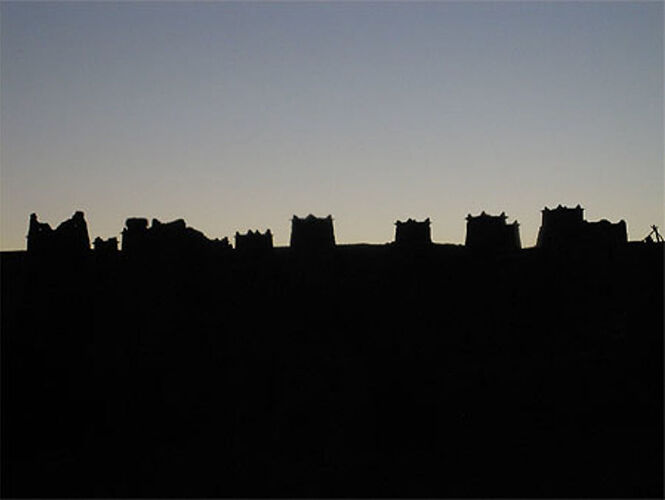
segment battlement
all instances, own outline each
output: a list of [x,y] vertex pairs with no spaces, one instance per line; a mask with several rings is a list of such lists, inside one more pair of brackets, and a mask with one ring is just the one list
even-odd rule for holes
[[559,204],[555,209],[550,209],[546,207],[541,211],[543,224],[559,224],[563,225],[574,224],[580,224],[584,222],[584,209],[579,204],[575,207],[570,208]]
[[273,249],[273,237],[269,228],[265,233],[249,230],[245,235],[238,232],[235,233],[235,249],[242,252],[253,252],[268,251]]
[[480,215],[476,216],[468,214],[466,218],[467,224],[467,229],[465,242],[465,246],[470,249],[476,251],[515,251],[521,249],[521,242],[519,232],[519,225],[517,221],[507,225],[507,215],[503,212],[497,216],[488,215],[483,211]]
[[400,246],[423,245],[428,245],[432,243],[431,236],[430,219],[428,218],[420,222],[410,218],[404,222],[399,220],[395,222],[395,244]]
[[329,249],[335,247],[335,239],[333,227],[333,219],[331,214],[324,218],[318,218],[311,214],[304,218],[300,218],[294,215],[292,219],[292,225],[290,241],[290,247],[298,250]]
[[627,231],[625,221],[614,223],[604,220],[593,222],[586,221],[583,217],[583,208],[578,204],[575,208],[570,208],[560,205],[555,209],[544,208],[542,212],[542,221],[537,240],[537,247],[543,248],[556,249],[575,247],[604,246],[611,246],[627,243]]

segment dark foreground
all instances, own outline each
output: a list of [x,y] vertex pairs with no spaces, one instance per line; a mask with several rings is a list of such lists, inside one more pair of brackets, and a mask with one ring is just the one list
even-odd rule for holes
[[663,497],[663,245],[632,244],[612,253],[590,252],[555,256],[530,249],[505,257],[470,256],[461,247],[439,246],[410,251],[378,246],[339,247],[330,253],[304,259],[281,248],[264,257],[228,256],[212,260],[91,255],[83,259],[32,259],[24,253],[2,254],[2,495],[17,497]]

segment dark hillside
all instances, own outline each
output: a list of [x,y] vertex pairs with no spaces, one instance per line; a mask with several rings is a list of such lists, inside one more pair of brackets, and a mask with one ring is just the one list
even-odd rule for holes
[[2,253],[2,494],[14,497],[389,497],[657,497],[663,494],[663,244],[632,243],[609,251],[554,252],[535,248],[499,255],[475,253],[454,244],[417,247],[346,245],[311,254],[283,248],[255,255],[232,252],[187,259],[186,254],[136,255],[97,252],[67,258],[18,252]]

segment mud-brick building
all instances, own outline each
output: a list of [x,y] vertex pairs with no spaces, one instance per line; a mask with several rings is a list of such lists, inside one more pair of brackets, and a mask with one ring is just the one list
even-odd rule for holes
[[584,210],[579,204],[575,207],[571,208],[559,205],[556,209],[550,209],[546,207],[542,210],[542,220],[537,239],[537,246],[541,248],[554,249],[596,247],[611,247],[627,243],[627,230],[625,221],[621,220],[617,223],[612,223],[604,219],[596,222],[589,222],[584,219]]
[[290,242],[290,247],[295,250],[318,250],[331,249],[335,247],[335,239],[333,225],[333,219],[331,214],[324,218],[319,218],[311,214],[304,218],[300,218],[294,215],[292,219],[292,224]]
[[395,245],[400,246],[411,246],[428,245],[432,243],[431,234],[430,219],[428,218],[423,221],[418,221],[410,218],[406,221],[395,221]]
[[465,247],[473,251],[492,252],[506,252],[519,250],[521,247],[521,241],[519,233],[519,225],[517,220],[510,224],[507,223],[507,215],[503,212],[497,216],[488,215],[483,211],[480,215],[476,216],[468,214],[466,219],[467,223],[465,243]]
[[249,230],[245,235],[238,232],[235,233],[235,248],[237,251],[254,253],[261,252],[266,252],[273,249],[273,236],[269,228],[265,233]]
[[227,238],[210,240],[202,232],[187,226],[183,219],[179,219],[169,222],[162,222],[157,219],[153,219],[150,228],[146,218],[130,218],[126,220],[125,227],[122,232],[122,251],[127,254],[164,255],[191,254],[203,254],[230,249],[230,245]]

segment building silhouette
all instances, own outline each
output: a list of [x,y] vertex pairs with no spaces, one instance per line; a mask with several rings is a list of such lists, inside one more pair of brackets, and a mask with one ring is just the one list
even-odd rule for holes
[[538,249],[504,252],[519,247],[518,225],[485,213],[467,218],[466,245],[431,245],[429,220],[398,222],[393,244],[335,245],[332,218],[293,218],[292,248],[252,254],[252,249],[269,248],[271,232],[236,233],[236,251],[220,241],[211,241],[179,220],[127,219],[122,238],[123,253],[112,254],[118,241],[98,239],[82,258],[48,258],[62,236],[68,249],[87,250],[83,213],[55,229],[30,217],[30,254],[42,248],[47,257],[0,251],[2,286],[2,477],[0,495],[4,498],[459,498],[663,498],[663,242],[633,242],[610,252],[602,246],[580,251],[578,241],[625,237],[622,224],[584,222],[582,207],[547,210],[540,243],[573,240],[569,253]]
[[404,222],[399,220],[395,222],[395,244],[399,246],[424,245],[428,245],[432,243],[431,236],[430,219],[428,218],[420,222],[410,218]]
[[90,248],[90,244],[87,226],[83,212],[77,210],[72,217],[58,225],[54,231],[48,223],[43,223],[39,222],[36,213],[30,215],[29,229],[27,237],[27,249],[30,254],[50,254],[79,255],[89,252]]
[[270,229],[267,229],[265,233],[249,230],[245,235],[238,232],[235,233],[235,249],[241,252],[246,252],[253,253],[269,251],[273,249],[273,237]]
[[304,218],[300,218],[294,215],[292,219],[292,224],[290,242],[290,247],[297,250],[320,250],[335,248],[335,239],[333,227],[333,219],[331,214],[324,218],[318,218],[311,214]]
[[189,254],[223,250],[227,250],[231,248],[227,238],[211,240],[206,237],[202,232],[187,226],[183,218],[164,223],[153,217],[150,228],[146,218],[128,218],[125,223],[125,227],[122,232],[122,251],[131,254],[151,254],[174,255],[185,253]]
[[555,249],[591,247],[610,247],[627,243],[627,231],[624,219],[617,223],[612,223],[604,219],[596,222],[589,222],[584,219],[584,210],[579,204],[575,207],[571,208],[560,205],[553,210],[546,207],[542,210],[542,221],[537,240],[537,247],[551,249]]
[[476,251],[515,251],[521,249],[521,242],[519,234],[519,225],[517,221],[510,224],[506,223],[507,217],[504,212],[497,216],[487,215],[484,211],[478,216],[466,215],[467,227],[465,245],[468,249]]
[[122,251],[128,253],[133,253],[141,250],[142,249],[146,249],[148,237],[148,220],[145,218],[128,218],[125,222],[125,227],[122,232]]
[[[166,223],[154,218],[149,226],[148,219],[135,217],[126,219],[121,238],[121,251],[128,255],[155,255],[176,257],[180,255],[216,255],[233,249],[227,238],[211,240],[200,231],[188,226],[182,218]],[[610,249],[627,243],[627,228],[624,220],[614,223],[604,220],[591,222],[584,220],[584,209],[579,205],[571,208],[559,205],[555,210],[544,207],[536,247],[548,249]],[[69,255],[81,255],[90,252],[90,241],[84,213],[78,210],[72,217],[52,229],[50,225],[39,221],[35,212],[30,215],[27,243],[28,254],[36,255],[64,254]],[[465,248],[472,252],[510,252],[521,249],[518,221],[508,224],[505,212],[495,216],[482,211],[479,216],[466,215]],[[319,252],[336,247],[332,215],[317,217],[311,214],[303,218],[293,215],[289,247],[297,251]],[[405,221],[396,220],[394,246],[407,247],[432,245],[430,218],[420,221],[409,218]],[[268,229],[264,232],[250,230],[243,234],[235,232],[235,249],[240,252],[255,254],[272,250],[274,246],[272,231]],[[97,237],[94,241],[94,249],[97,254],[109,254],[118,252],[118,238],[105,239]]]

